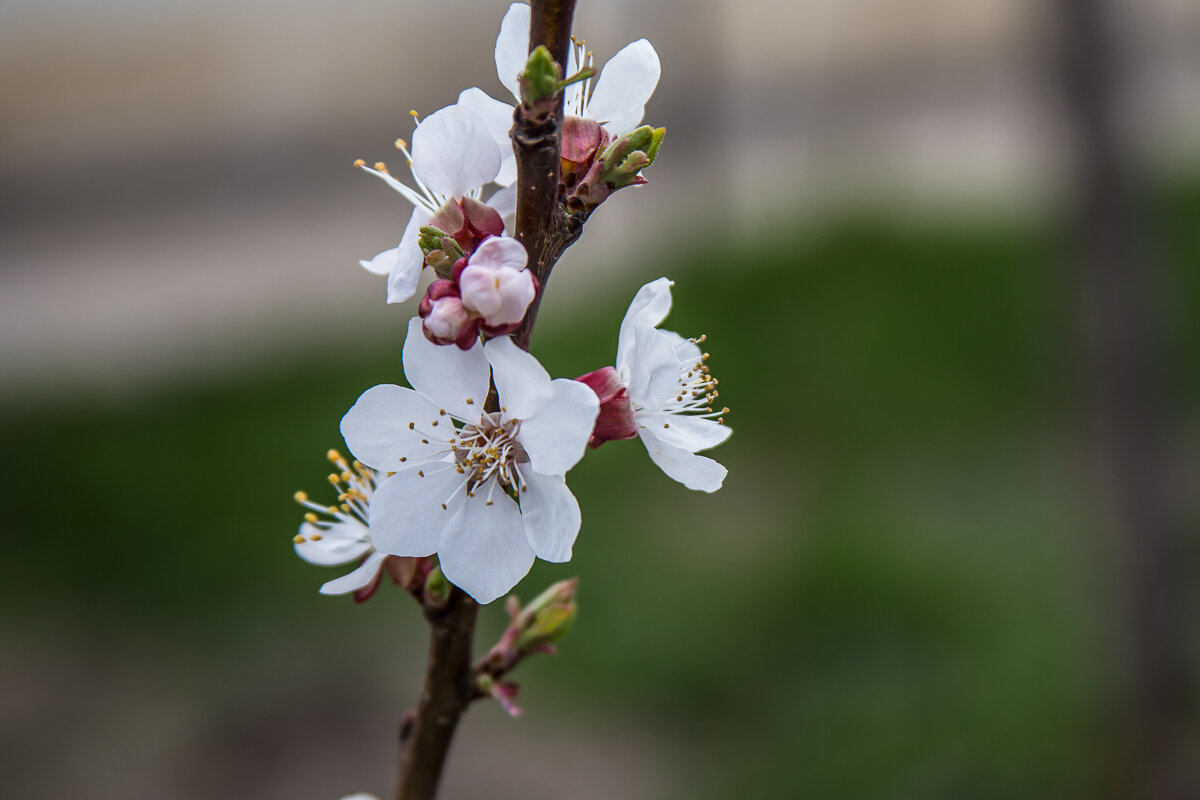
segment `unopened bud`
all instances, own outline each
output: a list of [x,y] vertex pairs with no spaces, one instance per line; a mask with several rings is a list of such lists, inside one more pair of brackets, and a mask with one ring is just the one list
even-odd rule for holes
[[488,333],[498,335],[500,329],[513,329],[520,324],[537,291],[537,283],[532,273],[526,268],[527,254],[520,242],[510,237],[492,237],[487,239],[474,251],[457,277],[463,306],[471,312],[481,317]]
[[447,606],[450,596],[453,587],[445,577],[439,566],[435,567],[426,578],[424,589],[424,604],[426,608],[443,609]]
[[528,108],[538,108],[539,102],[552,97],[559,91],[561,76],[558,66],[545,46],[539,44],[530,54],[523,72],[519,80],[520,96],[523,104]]
[[534,616],[530,625],[522,631],[517,641],[517,650],[523,654],[545,650],[568,632],[574,621],[577,609],[576,603],[572,602],[564,604],[553,604],[542,609]]
[[644,181],[638,173],[653,163],[661,146],[665,133],[665,128],[652,128],[648,126],[641,126],[616,140],[605,150],[601,158],[603,164],[602,179],[614,189],[618,189]]
[[576,616],[575,596],[578,585],[578,577],[553,584],[530,602],[514,620],[513,625],[519,632],[515,648],[523,655],[549,649],[550,645],[568,632]]

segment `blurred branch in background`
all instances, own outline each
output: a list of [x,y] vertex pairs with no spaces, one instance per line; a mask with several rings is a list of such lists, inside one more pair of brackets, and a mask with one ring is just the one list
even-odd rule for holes
[[1163,358],[1165,340],[1160,329],[1161,277],[1147,245],[1130,149],[1121,126],[1121,101],[1128,51],[1123,45],[1113,6],[1108,0],[1060,0],[1058,5],[1064,109],[1077,160],[1070,223],[1085,330],[1095,428],[1104,490],[1098,493],[1118,536],[1115,584],[1119,683],[1113,719],[1111,797],[1162,800],[1200,797],[1185,750],[1190,704],[1182,604],[1181,518],[1171,496],[1170,448],[1167,433],[1176,414],[1168,407]]

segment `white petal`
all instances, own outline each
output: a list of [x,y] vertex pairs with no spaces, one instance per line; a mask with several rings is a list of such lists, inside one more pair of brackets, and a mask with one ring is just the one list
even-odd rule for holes
[[651,458],[668,476],[684,485],[689,489],[713,492],[720,488],[727,472],[726,468],[712,459],[694,454],[681,448],[662,442],[652,429],[647,428],[639,432]]
[[519,85],[519,77],[523,72],[528,58],[530,37],[531,15],[530,7],[522,3],[515,3],[510,6],[502,21],[495,48],[495,61],[499,80],[513,95],[515,99],[520,100]]
[[641,287],[632,301],[620,327],[616,367],[620,373],[626,374],[627,359],[632,351],[637,328],[642,327],[655,328],[665,319],[671,308],[671,289],[673,282],[665,278],[660,278]]
[[373,494],[370,505],[370,538],[376,550],[398,556],[429,556],[437,550],[440,537],[462,502],[464,491],[456,491],[464,479],[450,463],[439,463],[419,468],[405,469],[386,479]]
[[489,237],[471,254],[468,263],[472,265],[488,266],[493,268],[508,267],[517,270],[523,269],[527,265],[528,256],[524,246],[514,237]]
[[551,401],[535,415],[525,419],[520,428],[518,440],[529,456],[531,468],[544,475],[563,475],[582,458],[599,410],[599,402],[595,393],[583,383],[566,379],[552,380],[553,393]]
[[508,186],[516,180],[516,161],[509,132],[513,126],[514,106],[492,98],[480,89],[472,87],[459,94],[458,105],[465,107],[481,121],[492,136],[498,147],[501,155],[501,165],[498,173],[493,180],[502,186]]
[[490,340],[483,348],[493,370],[492,376],[497,389],[500,405],[507,419],[529,419],[544,408],[552,399],[554,391],[550,376],[534,356],[518,347],[509,337],[503,336]]
[[371,550],[365,526],[357,522],[336,522],[324,528],[305,521],[300,525],[299,534],[305,540],[294,544],[295,552],[304,560],[317,566],[332,566],[344,564],[357,560]]
[[348,447],[357,460],[381,472],[396,471],[405,464],[430,458],[440,446],[437,442],[421,443],[431,422],[439,419],[438,408],[429,399],[410,389],[390,384],[382,384],[371,388],[362,394],[341,420],[340,431]]
[[368,260],[359,260],[360,265],[367,270],[378,275],[388,275],[396,264],[400,247],[396,247],[381,252],[375,256]]
[[428,222],[430,215],[424,208],[416,207],[413,212],[407,225],[398,248],[396,258],[390,270],[387,289],[387,303],[397,303],[407,301],[415,294],[422,270],[424,257],[418,242],[420,227]]
[[387,172],[380,171],[364,165],[361,169],[378,177],[386,183],[391,188],[399,193],[403,196],[416,207],[424,207],[429,201],[412,189],[399,181]]
[[366,587],[376,580],[387,554],[377,552],[373,552],[358,568],[348,574],[325,583],[320,589],[320,593],[326,595],[341,595],[353,592]]
[[661,74],[661,67],[658,55],[652,45],[644,38],[628,45],[611,58],[604,66],[588,105],[587,116],[603,123],[616,136],[629,132],[639,125],[644,115],[644,106],[654,92]]
[[681,367],[671,337],[660,330],[643,327],[629,327],[626,339],[633,339],[633,348],[625,350],[625,371],[618,370],[622,378],[626,380],[630,398],[640,406],[656,410],[661,408],[669,398],[678,392]]
[[516,202],[516,187],[515,183],[493,193],[486,203],[498,212],[511,232],[512,218],[515,214]]
[[459,198],[491,181],[497,176],[501,165],[501,152],[485,123],[466,107],[452,105],[439,110],[422,121],[413,134],[413,173],[430,189],[439,194]]
[[559,563],[569,561],[572,555],[572,547],[581,526],[581,514],[578,503],[561,476],[544,476],[532,471],[526,474],[528,489],[521,492],[521,512],[528,540],[537,556],[543,560]]
[[714,447],[726,441],[732,432],[731,428],[713,420],[677,414],[649,414],[639,413],[636,417],[639,428],[652,429],[656,438],[662,442],[694,453]]
[[421,320],[415,317],[410,320],[408,333],[403,348],[403,361],[406,378],[412,387],[451,414],[468,423],[478,422],[490,384],[490,368],[482,346],[476,344],[466,352],[456,347],[435,345],[427,340],[421,330]]
[[509,592],[531,568],[535,555],[527,540],[520,512],[515,502],[503,492],[495,491],[492,505],[486,505],[485,493],[479,493],[464,502],[446,528],[438,548],[439,563],[448,580],[469,594],[479,603],[486,604]]

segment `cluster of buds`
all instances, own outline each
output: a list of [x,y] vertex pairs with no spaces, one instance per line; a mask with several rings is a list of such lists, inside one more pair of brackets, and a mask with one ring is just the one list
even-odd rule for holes
[[577,117],[568,117],[563,121],[562,166],[559,193],[568,212],[587,215],[617,190],[630,186],[644,185],[647,181],[639,172],[654,163],[665,133],[665,128],[640,127],[615,139],[601,124],[594,120]]
[[437,271],[439,278],[430,285],[418,308],[424,335],[432,342],[443,345],[454,344],[463,350],[471,349],[481,332],[489,336],[506,335],[518,329],[540,286],[532,272],[526,268],[527,252],[515,238],[493,235],[484,238],[470,251],[463,246],[461,231],[472,227],[466,222],[457,237],[432,226],[422,227],[420,242],[427,263]]
[[536,653],[555,654],[554,643],[568,632],[575,618],[577,609],[575,601],[578,578],[554,583],[523,608],[515,596],[510,596],[505,606],[510,616],[510,624],[497,643],[474,667],[474,683],[477,695],[495,698],[509,714],[515,717],[521,715],[521,709],[514,703],[519,691],[518,684],[500,678],[518,665],[525,658]]

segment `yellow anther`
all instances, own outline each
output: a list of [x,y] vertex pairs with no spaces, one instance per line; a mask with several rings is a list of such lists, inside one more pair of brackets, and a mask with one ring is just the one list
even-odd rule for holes
[[339,451],[335,449],[331,449],[327,451],[326,457],[328,461],[335,463],[342,460],[342,457]]
[[419,118],[419,113],[415,110],[410,110],[409,115],[415,118]]
[[332,515],[338,513],[340,507],[336,506],[329,506],[327,509],[328,513]]
[[468,397],[469,398],[465,398],[465,403],[468,405],[472,405],[474,404],[474,400],[472,398]]
[[407,147],[407,143],[402,138],[397,138],[394,142],[394,147],[400,151],[404,151]]
[[298,544],[303,543],[306,541],[305,537],[301,535],[297,534],[293,539],[294,543]]
[[353,478],[353,474],[348,471],[343,471],[341,474],[341,480],[346,482],[350,482]]
[[419,477],[424,477],[424,473],[422,470],[418,470],[418,473]]
[[350,511],[350,506],[346,504],[342,504],[340,507],[343,512],[345,513],[349,513]]
[[447,412],[443,409],[439,409],[438,414],[444,416],[446,413]]
[[310,523],[315,523],[319,520],[316,514],[312,512],[309,512],[304,515],[304,519]]
[[377,161],[374,165],[374,169],[385,174],[389,174],[387,167],[385,163],[381,161]]
[[710,354],[708,353],[703,353],[701,357],[702,359],[706,361],[710,358]]
[[323,538],[321,534],[317,533],[312,533],[309,540],[314,542],[319,541]]
[[294,500],[298,503],[304,503],[308,501],[308,496],[306,492],[302,491],[297,491],[294,495]]
[[670,427],[669,424],[670,423],[664,423],[663,428],[666,429]]
[[336,486],[339,482],[339,477],[336,473],[332,473],[327,476],[328,481],[332,484]]
[[364,159],[360,158],[354,159],[353,165],[355,168],[359,168],[364,167],[366,163]]

